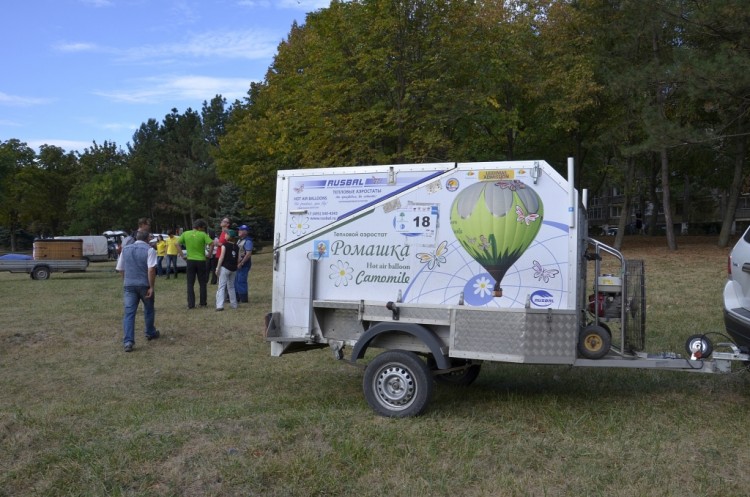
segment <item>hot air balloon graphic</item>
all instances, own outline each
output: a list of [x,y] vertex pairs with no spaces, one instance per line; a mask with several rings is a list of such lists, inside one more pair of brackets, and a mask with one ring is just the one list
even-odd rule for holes
[[450,214],[451,226],[458,241],[474,260],[481,264],[495,280],[493,292],[495,297],[502,297],[500,283],[508,269],[513,265],[531,244],[541,227],[543,218],[543,205],[541,199],[534,189],[518,180],[505,180],[503,181],[481,181],[467,187],[459,193],[453,203]]

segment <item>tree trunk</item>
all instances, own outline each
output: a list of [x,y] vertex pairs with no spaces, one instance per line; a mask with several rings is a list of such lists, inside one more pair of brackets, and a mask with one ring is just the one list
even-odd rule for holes
[[622,246],[623,238],[625,236],[628,224],[632,201],[632,195],[635,178],[635,159],[632,157],[628,157],[626,167],[624,195],[623,198],[623,204],[620,216],[616,238],[615,236],[614,248],[620,250]]
[[673,220],[670,206],[671,202],[669,179],[669,167],[667,149],[663,147],[660,152],[661,162],[661,171],[662,187],[663,191],[662,198],[666,227],[666,231],[667,245],[670,250],[677,250],[677,246],[674,231]]
[[658,215],[658,207],[659,199],[657,193],[657,178],[659,173],[660,167],[656,158],[655,154],[650,154],[651,160],[651,165],[649,181],[649,198],[651,206],[651,211],[648,220],[648,228],[647,232],[649,236],[653,236],[657,233]]
[[734,164],[734,172],[722,221],[722,225],[718,242],[718,247],[727,247],[729,243],[732,224],[733,223],[743,180],[744,159],[746,152],[746,136],[740,135],[737,139],[737,149]]

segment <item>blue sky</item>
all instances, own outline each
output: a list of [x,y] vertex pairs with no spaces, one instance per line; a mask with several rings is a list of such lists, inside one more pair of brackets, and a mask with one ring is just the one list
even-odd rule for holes
[[182,114],[188,107],[200,111],[202,103],[221,93],[229,103],[245,96],[251,81],[262,81],[279,44],[288,34],[293,21],[303,25],[306,13],[329,6],[330,0],[6,0],[0,11],[0,142],[15,138],[36,149],[43,144],[57,145],[68,151],[80,151],[96,142],[113,141],[124,150],[141,123],[153,118],[160,122],[174,107]]

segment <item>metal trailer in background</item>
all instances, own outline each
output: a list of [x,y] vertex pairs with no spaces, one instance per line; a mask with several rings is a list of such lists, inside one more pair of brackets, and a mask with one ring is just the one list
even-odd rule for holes
[[89,262],[85,259],[58,260],[52,259],[39,260],[29,259],[0,259],[0,271],[15,273],[27,273],[35,280],[44,280],[49,279],[51,273],[58,272],[84,272],[88,266]]
[[90,262],[82,256],[83,248],[83,241],[79,239],[71,240],[38,239],[33,242],[33,256],[18,254],[6,254],[0,258],[0,271],[5,271],[13,273],[27,273],[35,280],[47,280],[52,272],[84,272]]
[[585,200],[573,186],[573,163],[569,159],[566,179],[545,161],[419,164],[279,171],[277,181],[272,312],[267,316],[266,335],[273,356],[330,346],[335,358],[342,360],[350,347],[350,363],[358,363],[370,348],[384,350],[365,365],[363,387],[366,400],[378,414],[394,417],[418,415],[427,407],[433,391],[433,378],[439,382],[468,385],[477,378],[483,361],[601,367],[665,369],[709,373],[730,371],[732,361],[750,362],[750,355],[731,344],[717,344],[729,351],[716,353],[706,337],[698,334],[688,338],[689,359],[675,354],[645,354],[645,286],[643,261],[625,259],[620,252],[588,237]]

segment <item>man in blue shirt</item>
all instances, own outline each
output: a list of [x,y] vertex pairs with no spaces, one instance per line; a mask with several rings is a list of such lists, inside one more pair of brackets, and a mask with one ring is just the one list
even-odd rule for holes
[[154,288],[157,256],[155,251],[147,242],[150,236],[149,231],[136,231],[135,236],[135,242],[129,245],[124,246],[117,263],[116,270],[122,274],[124,293],[123,342],[125,352],[132,352],[135,342],[135,316],[140,302],[143,302],[145,325],[145,335],[147,340],[159,338],[159,331],[155,329]]

